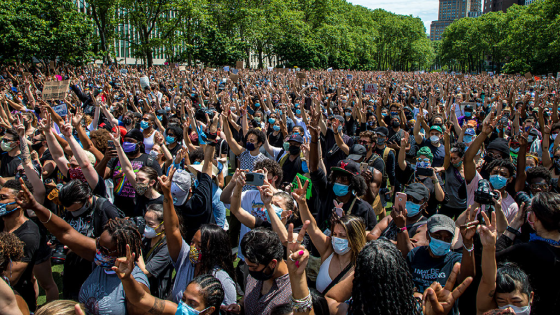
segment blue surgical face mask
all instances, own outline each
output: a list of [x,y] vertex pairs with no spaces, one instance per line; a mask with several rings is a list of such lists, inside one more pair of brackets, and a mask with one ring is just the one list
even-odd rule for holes
[[[282,219],[282,215],[283,209],[273,204],[271,205],[278,218]],[[270,216],[269,215],[268,210],[265,209],[265,214],[268,222],[271,222]]]
[[255,103],[255,107],[260,107],[260,103]]
[[305,173],[309,173],[309,171],[308,166],[306,161],[302,161],[302,171]]
[[429,247],[432,253],[436,256],[443,256],[450,252],[451,243],[449,243],[433,238],[431,238],[429,245]]
[[141,121],[140,126],[142,129],[147,129],[149,127],[149,123],[146,121]]
[[352,248],[350,248],[348,240],[332,236],[331,243],[336,254],[341,255],[343,255],[347,253]]
[[273,118],[269,118],[268,121],[270,124],[274,124],[276,120]]
[[353,114],[350,112],[345,112],[345,116],[348,117],[349,117]]
[[499,175],[491,175],[489,179],[490,182],[493,188],[498,190],[503,188],[507,183],[507,178],[503,176]]
[[16,204],[15,200],[14,202],[8,203],[0,203],[0,217],[4,216],[16,210],[17,210],[18,207],[16,207],[13,209],[8,211],[6,208],[6,206]]
[[201,311],[195,310],[194,308],[182,301],[181,300],[176,311],[175,315],[197,315],[203,312],[209,308],[207,308]]
[[274,125],[273,128],[274,131],[280,131],[280,126],[276,125]]
[[420,211],[421,205],[419,204],[417,204],[411,201],[407,201],[406,203],[407,217],[413,217],[417,215]]
[[520,149],[518,146],[517,148],[513,149],[515,148],[510,148],[510,151],[514,153],[518,153]]
[[333,188],[333,190],[336,196],[340,196],[339,197],[347,195],[349,191],[349,185],[345,185],[338,183],[334,183]]
[[128,142],[125,141],[122,146],[124,152],[127,153],[134,152],[136,149],[137,145],[136,143],[132,143]]
[[472,112],[465,112],[465,117],[471,117],[472,116]]
[[525,172],[526,170],[526,172],[530,169],[534,167],[531,166],[526,166]]
[[297,115],[300,115],[301,114],[301,110],[299,109],[297,109],[296,112]]
[[463,138],[463,142],[466,143],[470,143],[472,140],[472,136],[470,135],[464,135]]
[[175,141],[175,137],[169,136],[170,135],[166,136],[166,142],[168,145],[174,143]]
[[166,112],[170,112],[171,111],[171,107],[170,106],[166,106],[165,109]]
[[163,119],[163,115],[159,115],[158,114],[157,119],[161,121]]

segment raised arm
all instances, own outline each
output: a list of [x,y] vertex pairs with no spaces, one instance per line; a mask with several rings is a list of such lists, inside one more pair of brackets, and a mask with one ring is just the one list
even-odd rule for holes
[[334,137],[337,145],[347,156],[349,153],[350,148],[344,142],[342,138],[343,133],[341,128],[338,127],[340,123],[338,119],[334,119],[333,121],[333,125]]
[[420,134],[420,130],[421,122],[423,119],[423,113],[419,112],[421,113],[417,114],[416,119],[413,130],[414,137],[417,144],[419,145],[422,143],[423,139],[423,138]]
[[[245,175],[242,170],[236,169],[231,181],[228,185],[233,187],[233,194],[231,194],[231,200],[227,200],[231,203],[230,210],[239,221],[246,226],[252,229],[255,225],[256,220],[254,216],[241,207],[242,188],[245,184]],[[222,196],[224,195],[222,191]]]
[[[497,235],[496,228],[489,220],[485,212],[481,212],[482,215],[486,222],[490,222],[488,225],[479,225],[478,228],[481,242],[483,246],[481,262],[482,276],[478,289],[476,298],[477,314],[482,314],[497,307],[494,297],[496,286],[497,269],[496,258],[496,241]],[[493,221],[495,221],[495,213],[492,212]]]
[[398,160],[398,165],[400,169],[404,171],[406,168],[406,159],[405,161],[406,153],[406,146],[408,145],[409,139],[408,133],[405,133],[405,136],[401,138],[401,144],[399,149]]
[[475,177],[476,173],[476,165],[474,159],[480,147],[481,147],[485,140],[492,132],[493,125],[491,125],[487,120],[483,124],[482,132],[477,136],[473,142],[473,144],[469,147],[465,153],[464,160],[464,170],[465,180],[469,183]]
[[444,161],[443,168],[447,170],[449,167],[451,163],[450,162],[450,151],[451,147],[450,142],[450,131],[448,128],[444,134],[444,140],[445,152],[447,153],[445,156]]
[[95,239],[87,237],[78,232],[62,219],[39,203],[37,201],[29,191],[20,177],[20,180],[21,189],[16,200],[17,204],[23,209],[28,209],[34,211],[38,219],[47,229],[51,233],[63,244],[65,245],[79,256],[89,261],[93,261],[96,253],[96,248]]
[[119,133],[118,131],[110,136],[113,142],[123,171],[126,177],[126,179],[134,188],[136,185],[136,174],[130,161],[124,151],[120,143]]
[[62,174],[68,174],[68,166],[69,160],[64,156],[64,151],[61,146],[57,139],[52,130],[52,124],[51,115],[45,112],[46,118],[38,122],[44,131],[47,142],[48,148],[54,161]]
[[40,202],[38,203],[43,203],[46,194],[46,190],[42,180],[40,176],[33,166],[28,145],[25,134],[25,128],[23,122],[23,118],[21,114],[16,117],[16,121],[14,123],[14,127],[19,135],[20,141],[20,147],[21,153],[20,158],[26,175],[29,181],[32,185],[34,189],[34,198]]
[[238,142],[234,140],[229,126],[229,122],[225,118],[224,116],[220,116],[222,117],[222,124],[224,133],[226,137],[226,140],[230,148],[237,157],[243,153],[243,147],[237,143]]
[[93,166],[89,160],[85,152],[82,148],[78,143],[72,134],[72,125],[70,122],[72,119],[72,114],[69,114],[70,118],[66,117],[66,122],[61,128],[61,130],[66,139],[67,139],[71,149],[90,187],[94,190],[98,183],[99,177]]
[[179,220],[173,204],[173,198],[170,190],[173,176],[175,172],[175,168],[172,166],[169,172],[169,176],[162,175],[158,179],[164,197],[163,201],[164,215],[164,227],[165,227],[167,243],[170,257],[174,263],[176,262],[179,256],[183,242],[180,229]]

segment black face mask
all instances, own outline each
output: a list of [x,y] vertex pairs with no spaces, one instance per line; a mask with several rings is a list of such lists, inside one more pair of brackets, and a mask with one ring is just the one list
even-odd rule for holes
[[274,273],[274,270],[271,271],[270,274],[268,274],[264,273],[265,270],[270,268],[267,265],[266,267],[259,271],[253,271],[249,270],[249,274],[255,279],[259,281],[265,281],[271,279]]
[[38,151],[43,147],[43,143],[41,142],[34,144],[31,145],[32,150],[37,151]]
[[123,122],[125,125],[129,125],[132,124],[132,120],[129,118],[125,118],[123,121]]
[[398,121],[393,121],[392,123],[392,127],[395,128],[399,128],[400,126],[400,122]]
[[292,155],[296,155],[300,154],[301,150],[301,148],[297,146],[293,145],[290,145],[289,148],[289,153]]

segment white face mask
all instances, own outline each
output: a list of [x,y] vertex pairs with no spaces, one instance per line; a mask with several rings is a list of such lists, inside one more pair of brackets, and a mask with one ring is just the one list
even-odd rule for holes
[[524,307],[520,307],[513,305],[509,304],[511,305],[507,305],[500,307],[499,308],[499,309],[504,310],[508,308],[512,308],[514,311],[516,315],[529,315],[531,311],[531,307],[532,306],[528,305]]
[[430,136],[430,141],[434,143],[438,143],[439,141],[440,140],[438,136],[434,135],[432,136]]

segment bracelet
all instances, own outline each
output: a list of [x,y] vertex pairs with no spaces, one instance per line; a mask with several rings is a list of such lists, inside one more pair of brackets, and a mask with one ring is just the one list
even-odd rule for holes
[[474,249],[474,244],[472,244],[470,249],[467,248],[463,242],[463,248],[469,252],[469,253],[473,251]]
[[308,296],[300,300],[298,300],[294,299],[292,294],[291,300],[292,298],[292,308],[294,313],[303,313],[311,310],[312,308],[312,300],[311,295],[309,292]]
[[407,227],[405,226],[406,227],[398,228],[397,226],[397,233],[402,233],[406,231],[407,231]]
[[506,231],[507,231],[513,234],[518,237],[521,235],[521,231],[520,233],[519,230],[517,230],[510,226],[509,225],[506,229]]
[[43,224],[47,224],[49,221],[50,223],[50,221],[52,217],[52,213],[53,215],[52,211],[49,210],[50,214],[48,220],[45,222],[38,220]]

